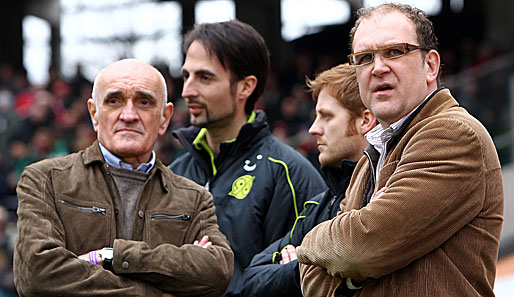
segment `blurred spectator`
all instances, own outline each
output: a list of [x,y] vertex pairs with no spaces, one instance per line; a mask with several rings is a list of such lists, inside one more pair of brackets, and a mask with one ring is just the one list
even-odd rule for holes
[[92,84],[91,83],[84,75],[82,71],[82,66],[83,65],[80,64],[76,65],[76,70],[74,78],[70,81],[72,90],[72,96],[76,98],[81,96],[82,94],[83,96],[82,91],[84,88],[88,88]]
[[10,195],[14,194],[8,184],[6,178],[9,172],[8,167],[5,160],[5,155],[3,150],[0,150],[0,178],[1,176],[0,180],[0,197],[6,197]]

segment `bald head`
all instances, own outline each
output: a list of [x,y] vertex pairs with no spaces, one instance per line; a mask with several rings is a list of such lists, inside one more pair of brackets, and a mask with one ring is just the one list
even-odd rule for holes
[[148,162],[152,154],[153,147],[158,137],[164,135],[169,123],[173,110],[173,103],[166,103],[167,99],[165,80],[161,73],[153,67],[140,61],[132,59],[124,59],[116,62],[101,70],[95,79],[94,84],[92,98],[88,100],[88,106],[93,126],[99,141],[107,150],[119,157],[126,163],[130,164],[136,169],[141,163]]
[[92,93],[92,97],[95,102],[98,102],[99,92],[101,86],[105,80],[104,75],[111,79],[114,77],[132,76],[134,75],[144,73],[151,76],[147,78],[153,79],[160,84],[159,91],[161,92],[159,95],[165,104],[167,100],[167,94],[166,83],[164,77],[157,69],[150,65],[136,59],[122,59],[111,64],[101,70],[95,78]]

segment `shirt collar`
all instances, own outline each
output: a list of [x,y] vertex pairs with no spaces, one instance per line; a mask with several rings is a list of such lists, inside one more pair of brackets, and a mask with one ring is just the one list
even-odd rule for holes
[[367,141],[372,145],[382,154],[384,149],[384,145],[387,143],[394,133],[396,131],[401,127],[410,116],[412,114],[427,100],[430,98],[431,94],[430,94],[415,108],[407,115],[397,121],[393,123],[387,128],[384,129],[380,124],[376,125],[372,130],[365,134]]
[[[110,165],[119,168],[134,170],[132,165],[129,164],[124,162],[119,158],[113,154],[108,150],[100,143],[99,142],[99,146],[101,150],[103,156],[106,162]],[[141,163],[135,170],[141,172],[145,173],[149,173],[153,167],[154,167],[156,158],[155,153],[156,152],[152,151],[152,156],[149,162],[147,163]]]

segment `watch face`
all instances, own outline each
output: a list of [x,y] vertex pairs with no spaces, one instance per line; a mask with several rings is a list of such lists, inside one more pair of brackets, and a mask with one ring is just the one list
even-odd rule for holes
[[102,258],[105,261],[112,260],[113,258],[113,249],[111,248],[103,248],[101,252]]
[[102,257],[103,262],[103,266],[105,269],[112,270],[113,258],[113,249],[111,248],[103,248],[100,253]]

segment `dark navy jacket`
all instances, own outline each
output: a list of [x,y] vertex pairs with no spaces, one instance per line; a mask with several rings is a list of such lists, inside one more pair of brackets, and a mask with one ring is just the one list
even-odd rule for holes
[[334,218],[340,209],[339,206],[341,201],[345,196],[345,192],[356,164],[357,163],[346,160],[342,162],[342,169],[327,167],[323,167],[322,171],[329,188],[327,191],[318,195],[311,200],[305,203],[304,209],[300,214],[294,228],[283,237],[270,245],[262,252],[253,257],[251,265],[244,270],[244,287],[242,296],[253,296],[251,297],[266,296],[302,296],[299,281],[298,261],[294,260],[286,264],[278,264],[281,259],[280,251],[288,245],[299,246],[305,236],[313,227],[322,222]]
[[225,296],[239,296],[243,285],[242,272],[250,263],[252,257],[290,230],[298,216],[304,201],[327,189],[323,179],[310,162],[289,146],[284,144],[270,134],[264,111],[255,111],[250,118],[248,123],[243,126],[235,140],[221,144],[219,155],[215,159],[202,137],[203,131],[195,127],[183,128],[173,132],[188,152],[173,162],[169,167],[177,174],[182,175],[208,188],[212,193],[220,229],[227,237],[235,256],[233,277]]

